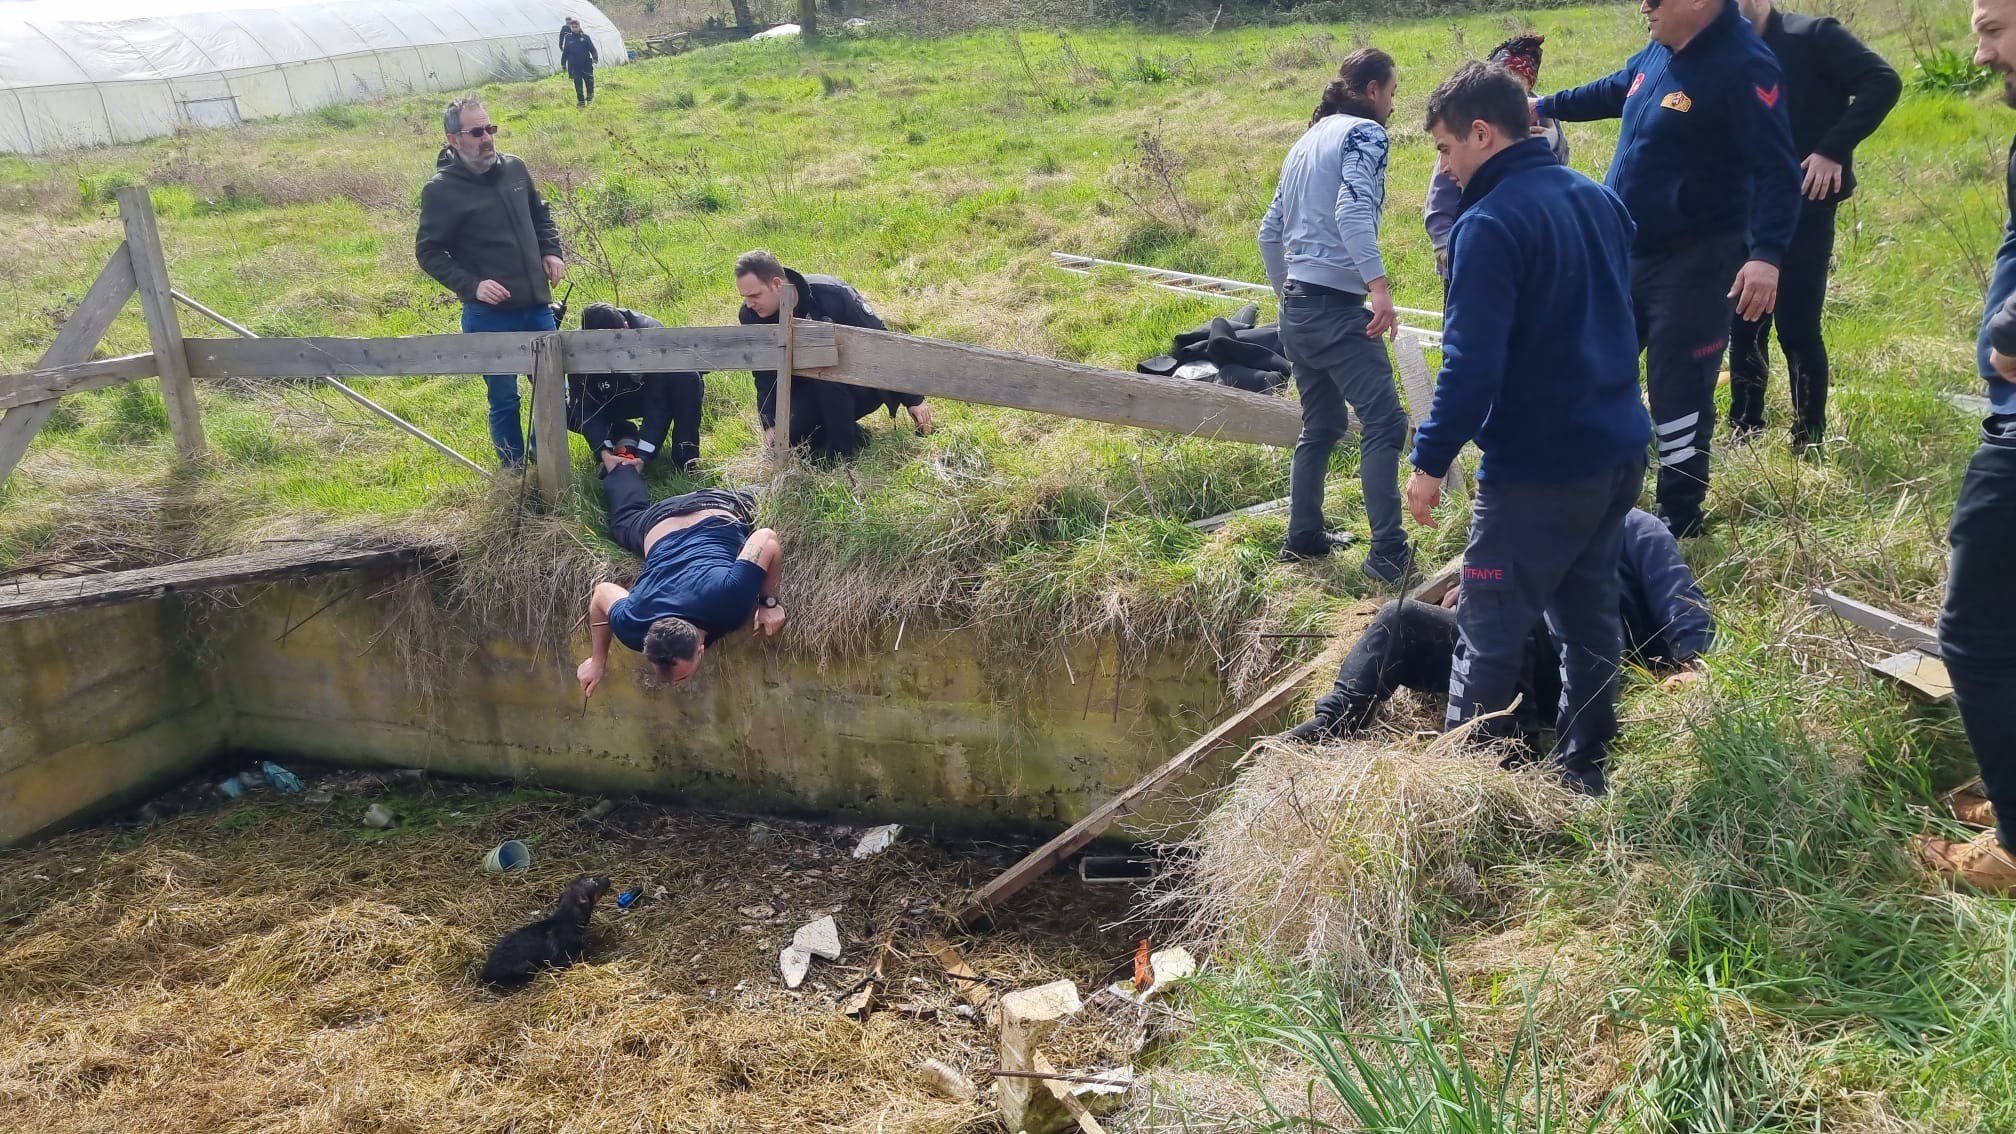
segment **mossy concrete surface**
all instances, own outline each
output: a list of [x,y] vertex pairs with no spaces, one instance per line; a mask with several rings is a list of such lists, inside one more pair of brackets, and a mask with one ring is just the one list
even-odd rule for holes
[[[435,625],[424,643],[411,640],[413,620],[386,601],[377,576],[358,573],[242,591],[243,606],[206,605],[207,618],[188,618],[183,604],[213,604],[208,598],[170,598],[1,625],[0,688],[14,709],[0,726],[0,841],[15,842],[143,793],[227,750],[336,764],[417,766],[448,775],[522,780],[593,792],[630,792],[761,811],[827,813],[973,829],[1052,829],[1076,820],[1212,726],[1230,706],[1211,660],[1084,640],[1044,657],[989,655],[976,632],[893,628],[876,648],[821,665],[778,642],[737,634],[711,647],[699,677],[673,689],[658,684],[638,657],[617,646],[605,682],[585,706],[572,672],[587,646],[582,633],[565,656],[513,638],[479,638],[462,628]],[[1182,815],[1174,806],[1135,817],[1132,831],[1151,834]]]

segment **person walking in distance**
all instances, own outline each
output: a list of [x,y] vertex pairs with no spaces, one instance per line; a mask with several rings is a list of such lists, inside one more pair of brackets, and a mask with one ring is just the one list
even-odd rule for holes
[[1573,122],[1621,117],[1620,138],[1605,183],[1628,207],[1637,232],[1631,252],[1632,295],[1657,443],[1659,515],[1679,539],[1702,532],[1715,416],[1714,393],[1733,313],[1754,320],[1771,313],[1777,301],[1781,265],[1798,224],[1801,171],[1793,148],[1779,63],[1731,0],[1639,0],[1651,42],[1616,72],[1594,82],[1534,100],[1535,114]]
[[[1990,410],[1959,491],[1949,530],[1951,556],[1945,598],[1939,621],[1940,651],[1949,671],[1961,721],[1979,769],[1983,793],[1992,806],[1991,828],[1968,843],[1956,844],[1940,839],[1919,839],[1918,848],[1931,867],[1948,878],[1993,893],[2016,897],[2016,600],[2008,581],[2008,565],[2016,556],[2016,142],[2004,178],[2011,213],[1988,286],[1986,309],[1977,343],[1978,369],[1987,386]],[[1972,14],[1977,62],[2002,76],[2004,103],[2016,108],[2016,0],[1973,0]]]
[[1769,0],[1738,0],[1739,9],[1779,60],[1795,152],[1802,154],[1802,199],[1796,230],[1783,258],[1776,310],[1753,320],[1738,315],[1730,331],[1730,426],[1733,439],[1743,439],[1765,428],[1764,401],[1769,368],[1768,341],[1774,325],[1785,363],[1793,415],[1791,431],[1794,450],[1805,450],[1824,441],[1830,365],[1820,324],[1834,242],[1836,210],[1854,191],[1853,150],[1878,127],[1899,98],[1902,82],[1894,69],[1835,19],[1782,12]]
[[1398,79],[1393,57],[1375,48],[1361,48],[1343,58],[1337,78],[1326,87],[1308,128],[1287,154],[1275,194],[1259,229],[1258,242],[1270,282],[1281,302],[1280,333],[1300,393],[1303,427],[1292,458],[1289,533],[1279,558],[1297,560],[1325,557],[1349,538],[1329,531],[1323,513],[1324,486],[1331,455],[1348,424],[1347,404],[1360,418],[1359,472],[1373,544],[1361,568],[1373,579],[1398,584],[1412,568],[1413,557],[1403,529],[1397,480],[1399,453],[1408,422],[1400,403],[1384,338],[1397,330],[1397,317],[1378,243],[1389,150],[1385,123],[1392,109]]
[[562,63],[574,86],[577,97],[577,109],[593,101],[595,88],[594,68],[599,61],[599,54],[592,38],[582,28],[578,19],[569,16],[561,33],[560,46]]
[[[567,273],[558,229],[528,169],[519,158],[496,150],[496,128],[480,100],[472,96],[451,101],[443,114],[446,140],[437,158],[435,174],[422,188],[415,251],[420,268],[462,300],[461,327],[463,332],[550,331],[558,329],[550,288]],[[500,463],[507,469],[523,469],[527,455],[517,375],[485,375],[492,442]]]

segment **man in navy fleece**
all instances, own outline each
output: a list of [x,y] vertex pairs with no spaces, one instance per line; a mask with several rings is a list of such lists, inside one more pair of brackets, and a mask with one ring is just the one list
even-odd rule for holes
[[[1504,710],[1514,697],[1530,631],[1543,614],[1558,651],[1563,679],[1556,771],[1570,787],[1602,795],[1622,647],[1618,568],[1624,522],[1640,491],[1651,430],[1637,387],[1637,345],[1630,318],[1630,218],[1616,195],[1559,163],[1544,140],[1528,137],[1529,107],[1522,83],[1502,68],[1471,62],[1430,95],[1426,122],[1445,168],[1463,187],[1462,209],[1453,231],[1441,369],[1430,413],[1417,429],[1405,499],[1416,520],[1431,527],[1443,477],[1463,445],[1474,438],[1483,452],[1461,580],[1457,646],[1449,683],[1448,727]],[[1481,726],[1490,738],[1510,738],[1513,722],[1501,715]]]
[[1715,412],[1714,393],[1733,313],[1752,321],[1775,310],[1781,263],[1798,225],[1802,177],[1782,93],[1780,64],[1731,0],[1640,0],[1652,42],[1609,77],[1534,101],[1535,113],[1567,122],[1622,118],[1621,133],[1605,184],[1623,200],[1637,229],[1630,262],[1636,324],[1646,357],[1646,383],[1659,442],[1657,496],[1660,516],[1679,539],[1701,534]]

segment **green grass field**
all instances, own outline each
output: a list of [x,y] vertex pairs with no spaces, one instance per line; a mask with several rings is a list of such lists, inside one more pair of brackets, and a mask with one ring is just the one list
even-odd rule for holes
[[[2016,1128],[2016,918],[2005,903],[1943,894],[1910,867],[1903,837],[1941,826],[1935,798],[1967,765],[1951,715],[1914,707],[1858,664],[1875,653],[1805,606],[1805,589],[1823,584],[1928,620],[1943,579],[1943,527],[1976,426],[1944,396],[1973,391],[1971,340],[2004,210],[2000,161],[2016,118],[1989,94],[1913,90],[1857,158],[1863,191],[1844,209],[1828,324],[1835,368],[1831,447],[1823,464],[1793,461],[1777,436],[1718,458],[1710,536],[1690,550],[1724,627],[1711,686],[1677,702],[1634,679],[1612,798],[1546,834],[1473,847],[1495,913],[1423,922],[1413,946],[1425,967],[1453,957],[1443,981],[1336,998],[1337,973],[1252,950],[1228,953],[1190,1009],[1198,1026],[1170,1057],[1183,1069],[1236,1081],[1318,1080],[1318,1096],[1370,1091],[1355,1121],[1397,1130],[1980,1130]],[[1548,34],[1545,89],[1611,70],[1643,39],[1634,13],[1615,7],[1176,36],[1127,30],[983,32],[943,40],[839,39],[816,47],[739,45],[605,71],[596,107],[579,114],[563,79],[486,91],[505,140],[547,182],[574,254],[575,303],[615,299],[680,325],[733,321],[732,256],[756,245],[855,282],[899,330],[1126,368],[1224,305],[1052,270],[1052,248],[1249,279],[1261,273],[1252,235],[1279,166],[1338,54],[1361,41],[1391,49],[1403,69],[1384,242],[1401,304],[1436,307],[1438,291],[1418,214],[1433,154],[1418,124],[1425,93],[1458,62],[1529,26]],[[1363,590],[1352,558],[1316,569],[1275,566],[1281,521],[1246,521],[1206,538],[1182,522],[1285,493],[1287,454],[951,405],[928,440],[877,423],[871,450],[845,470],[793,472],[764,504],[792,547],[794,583],[826,604],[793,630],[828,649],[920,604],[1030,642],[1076,631],[1215,642],[1259,673],[1276,650],[1253,632],[1312,629]],[[176,285],[262,333],[384,335],[454,330],[457,308],[411,261],[414,200],[438,145],[436,96],[55,159],[0,159],[0,277],[16,300],[0,312],[0,369],[27,369],[119,237],[111,191],[136,180],[153,184]],[[486,533],[516,502],[328,394],[294,384],[202,391],[214,459],[177,470],[159,396],[145,385],[68,399],[0,497],[0,569],[67,559],[130,562],[319,529]],[[363,382],[368,392],[478,459],[487,458],[479,382],[431,379]],[[1931,44],[1966,50],[1964,4],[1840,8],[1904,73]],[[747,376],[709,379],[705,480],[761,475]],[[1571,125],[1575,166],[1601,172],[1615,126]],[[594,524],[585,453],[579,445],[568,545]],[[1332,480],[1332,516],[1359,517],[1348,452]],[[1461,546],[1454,508],[1439,532],[1419,532],[1431,559]],[[144,329],[129,314],[107,352],[143,349]],[[1175,1110],[1212,1129],[1204,1102],[1175,1098]]]

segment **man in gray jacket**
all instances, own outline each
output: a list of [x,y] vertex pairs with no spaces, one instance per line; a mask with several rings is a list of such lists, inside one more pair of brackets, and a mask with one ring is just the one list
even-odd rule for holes
[[1403,524],[1396,471],[1408,420],[1399,402],[1383,337],[1395,331],[1397,319],[1377,241],[1389,145],[1383,124],[1391,112],[1397,77],[1391,55],[1366,47],[1344,57],[1337,79],[1328,85],[1305,133],[1286,157],[1277,190],[1259,230],[1259,246],[1272,286],[1281,299],[1280,333],[1300,394],[1304,425],[1292,461],[1289,535],[1279,557],[1285,561],[1327,557],[1346,537],[1328,532],[1323,513],[1324,484],[1331,454],[1348,424],[1346,403],[1359,414],[1361,429],[1359,471],[1373,543],[1362,570],[1382,582],[1399,583],[1413,566]]
[[[496,129],[481,102],[472,96],[451,101],[443,116],[446,140],[437,159],[435,175],[422,188],[415,251],[419,266],[462,300],[461,328],[465,332],[557,330],[550,287],[566,274],[558,228],[522,160],[495,150]],[[505,468],[522,468],[527,458],[516,375],[485,375],[489,404],[489,428],[498,459]]]

